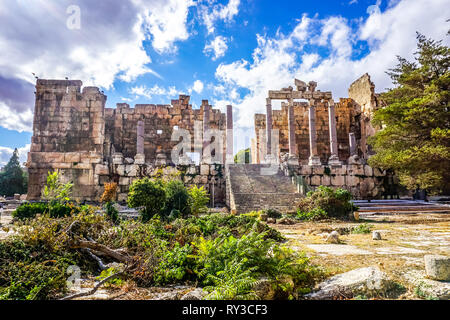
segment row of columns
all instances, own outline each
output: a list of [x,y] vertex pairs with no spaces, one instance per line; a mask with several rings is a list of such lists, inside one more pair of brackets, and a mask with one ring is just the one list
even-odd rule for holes
[[[340,165],[341,163],[338,156],[338,150],[337,133],[334,101],[331,98],[328,102],[329,128],[330,138],[330,145],[331,155],[327,164],[334,165]],[[309,165],[321,165],[321,163],[317,148],[316,127],[316,121],[315,102],[313,98],[309,102],[309,134],[310,152]],[[288,97],[288,128],[289,150],[289,158],[297,158],[297,146],[295,136],[296,124],[295,120],[293,99]],[[271,138],[272,126],[272,110],[271,99],[267,97],[266,102],[266,148],[268,156],[272,154]]]
[[[233,146],[233,111],[231,105],[226,105],[226,152],[224,156],[224,161],[227,163],[234,163]],[[140,120],[137,123],[137,129],[136,152],[136,159],[143,163],[145,162],[144,149],[144,121]],[[209,130],[210,112],[210,106],[203,101],[203,133],[202,146],[204,150],[210,142],[210,141],[205,133]]]

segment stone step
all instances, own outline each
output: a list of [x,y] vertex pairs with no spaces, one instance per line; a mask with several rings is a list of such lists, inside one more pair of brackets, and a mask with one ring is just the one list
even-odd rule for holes
[[296,203],[303,196],[297,192],[297,188],[292,182],[291,178],[285,175],[281,170],[277,169],[274,174],[267,175],[268,165],[256,164],[237,164],[233,165],[228,165],[226,170],[228,187],[234,199],[235,208],[230,208],[239,213],[243,213],[251,211],[256,211],[269,208],[278,210],[284,212],[292,212],[296,210]]

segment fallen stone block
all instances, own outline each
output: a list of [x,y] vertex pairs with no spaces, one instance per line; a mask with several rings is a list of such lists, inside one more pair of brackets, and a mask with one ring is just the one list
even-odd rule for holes
[[364,295],[368,297],[384,296],[390,290],[394,288],[394,283],[386,274],[375,267],[366,267],[357,269],[331,277],[331,278],[319,284],[316,291],[305,296],[307,299],[320,300],[329,300],[339,298],[350,298],[359,295]]
[[425,268],[427,276],[434,280],[450,281],[450,257],[443,256],[439,255],[424,255],[425,264]]

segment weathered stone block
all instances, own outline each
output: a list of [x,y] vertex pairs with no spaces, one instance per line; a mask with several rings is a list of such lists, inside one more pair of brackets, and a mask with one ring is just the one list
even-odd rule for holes
[[321,176],[319,175],[315,175],[311,176],[311,185],[313,186],[317,186],[321,185]]
[[364,165],[364,175],[369,177],[373,176],[373,168],[367,165]]
[[96,164],[95,167],[95,174],[100,175],[108,175],[109,173],[109,167],[106,165],[100,164]]
[[209,171],[210,169],[208,164],[201,164],[200,167],[200,175],[208,175],[209,173]]
[[425,255],[424,257],[425,263],[425,267],[426,273],[428,277],[435,280],[450,281],[450,257],[439,255]]
[[345,176],[332,176],[331,179],[331,185],[336,186],[344,186],[345,184]]

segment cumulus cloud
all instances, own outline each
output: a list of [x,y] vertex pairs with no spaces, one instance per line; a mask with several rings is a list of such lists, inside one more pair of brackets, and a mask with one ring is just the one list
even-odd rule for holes
[[212,56],[212,60],[216,60],[219,58],[224,56],[226,51],[227,51],[228,47],[226,38],[222,36],[217,36],[210,42],[205,45],[204,50],[203,52],[208,55]]
[[204,85],[202,81],[198,80],[194,81],[194,83],[192,87],[192,90],[199,94],[203,91]]
[[174,52],[177,48],[172,44],[176,41],[188,39],[189,35],[187,28],[187,19],[189,8],[196,4],[192,1],[188,1],[171,0],[167,1],[139,1],[142,7],[146,9],[144,13],[144,18],[147,23],[146,25],[148,30],[152,36],[152,45],[156,51],[161,53],[168,52]]
[[[14,150],[14,149],[7,147],[0,146],[0,167],[2,167],[7,164],[13,154]],[[19,160],[21,165],[25,162],[27,161],[27,155],[30,149],[30,144],[28,144],[23,147],[19,148],[18,147],[19,155]]]
[[201,18],[207,29],[208,33],[213,33],[215,30],[215,23],[220,20],[227,22],[231,22],[233,20],[234,16],[238,14],[239,10],[240,0],[229,0],[227,5],[220,4],[216,4],[214,0],[207,0],[206,4],[202,4],[199,6],[199,10]]
[[[219,99],[232,100],[230,94],[232,88],[244,88],[247,92],[239,99],[233,99],[238,110],[236,119],[237,125],[243,128],[250,128],[253,124],[253,114],[257,112],[265,112],[265,100],[268,90],[282,88],[293,84],[293,78],[317,81],[321,90],[332,90],[335,99],[347,96],[347,90],[350,84],[364,73],[369,72],[379,92],[392,85],[385,71],[394,66],[397,54],[411,60],[416,49],[416,30],[435,39],[444,39],[448,28],[445,22],[448,18],[445,9],[447,0],[421,0],[411,1],[403,0],[397,2],[382,13],[378,3],[368,8],[368,17],[362,18],[357,25],[343,17],[333,16],[322,19],[304,16],[299,20],[291,33],[286,34],[278,33],[272,38],[265,35],[257,35],[257,46],[254,50],[251,61],[239,60],[226,64],[220,64],[216,70],[216,77],[222,86],[227,87],[226,94]],[[356,50],[362,42],[368,47],[368,52],[364,55],[354,58]]]
[[67,20],[71,18],[72,12],[67,12],[67,8],[75,3],[70,0],[46,1],[41,0],[26,2],[11,0],[2,0],[0,4],[0,67],[0,87],[5,86],[14,87],[11,92],[0,90],[0,125],[9,129],[31,131],[31,115],[34,105],[34,98],[28,94],[24,95],[28,99],[11,99],[11,95],[18,95],[26,88],[28,93],[33,93],[32,86],[35,80],[32,73],[42,78],[53,78],[62,79],[66,77],[83,80],[84,85],[93,85],[111,89],[116,78],[129,83],[138,77],[149,72],[159,77],[151,68],[151,59],[143,46],[143,41],[149,39],[157,52],[176,51],[176,41],[186,40],[189,36],[186,25],[188,10],[193,4],[192,0],[154,0],[150,1],[138,0],[114,0],[93,2],[89,0],[79,0],[74,4],[80,8],[80,28],[67,28]]
[[154,96],[175,96],[180,92],[176,88],[172,86],[168,88],[164,88],[157,85],[152,86],[154,87],[148,88],[148,87],[144,85],[139,85],[141,86],[137,86],[130,88],[129,93],[136,96],[136,98],[140,96],[150,99]]

